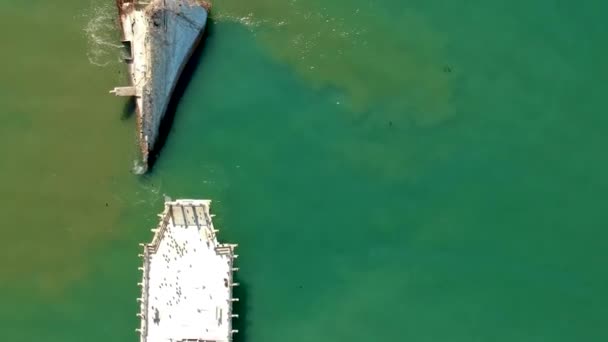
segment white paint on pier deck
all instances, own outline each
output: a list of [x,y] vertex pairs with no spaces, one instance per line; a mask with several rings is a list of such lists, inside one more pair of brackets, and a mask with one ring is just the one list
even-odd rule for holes
[[179,200],[174,202],[167,202],[161,218],[161,223],[151,243],[144,246],[144,259],[141,307],[141,342],[210,341],[232,341],[231,309],[232,305],[232,274],[234,245],[222,245],[217,241],[209,212],[210,201],[198,200]]

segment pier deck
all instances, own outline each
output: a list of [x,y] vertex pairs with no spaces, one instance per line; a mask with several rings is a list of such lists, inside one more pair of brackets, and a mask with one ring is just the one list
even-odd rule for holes
[[144,264],[142,268],[143,273],[141,307],[140,342],[231,341],[234,332],[232,328],[232,302],[238,300],[232,298],[232,287],[239,284],[234,284],[232,278],[235,245],[227,244],[220,244],[217,240],[209,212],[210,200],[178,200],[170,202],[166,202],[159,227],[152,230],[156,233],[151,243],[144,245]]

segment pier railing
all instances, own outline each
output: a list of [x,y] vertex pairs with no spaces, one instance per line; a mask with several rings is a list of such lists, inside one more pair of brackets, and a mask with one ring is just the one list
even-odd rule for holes
[[148,327],[147,326],[148,302],[149,280],[149,273],[150,255],[148,246],[144,246],[144,250],[143,257],[144,260],[142,270],[142,283],[140,283],[142,290],[142,297],[137,300],[140,302],[140,313],[139,315],[141,320],[139,332],[140,332],[140,342],[145,342],[147,338]]
[[166,206],[165,209],[161,215],[161,220],[159,224],[158,228],[152,230],[155,232],[153,239],[151,243],[147,244],[151,250],[154,254],[158,249],[160,242],[163,238],[166,231],[169,223],[171,219],[170,211],[172,206]]
[[142,281],[140,284],[142,288],[142,296],[138,300],[140,303],[140,311],[139,316],[141,320],[139,331],[140,333],[140,342],[145,342],[147,338],[148,327],[147,326],[148,305],[149,275],[150,255],[157,252],[161,240],[166,232],[169,222],[171,218],[169,214],[170,206],[166,206],[165,209],[161,215],[161,219],[158,228],[151,230],[155,232],[152,242],[148,244],[140,244],[145,248],[142,255],[143,259],[143,265],[140,269],[142,272]]

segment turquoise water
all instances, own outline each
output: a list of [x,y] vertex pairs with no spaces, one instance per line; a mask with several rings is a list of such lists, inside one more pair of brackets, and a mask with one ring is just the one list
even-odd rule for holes
[[136,158],[134,118],[123,113],[124,103],[106,93],[111,87],[125,83],[118,57],[113,3],[68,1],[50,4],[40,1],[0,3],[0,34],[3,44],[0,96],[1,207],[5,217],[0,244],[0,341],[136,341],[138,243],[149,240],[164,196],[211,198],[223,240],[239,243],[240,341],[606,341],[608,305],[606,180],[608,157],[603,150],[608,122],[603,92],[607,83],[605,1],[586,1],[577,5],[561,1],[472,1],[451,4],[435,1],[286,2],[217,0],[202,54],[177,111],[167,143],[151,173],[139,178],[130,172]]

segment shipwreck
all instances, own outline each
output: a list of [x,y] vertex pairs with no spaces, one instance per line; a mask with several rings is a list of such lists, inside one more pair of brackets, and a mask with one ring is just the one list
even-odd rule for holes
[[185,66],[202,38],[210,7],[209,3],[199,0],[116,0],[122,34],[122,42],[125,49],[125,60],[128,67],[130,85],[115,88],[109,92],[119,96],[134,97],[137,122],[138,143],[141,157],[141,173],[146,171],[150,161],[150,155],[155,149],[159,139],[159,130],[178,80]]

